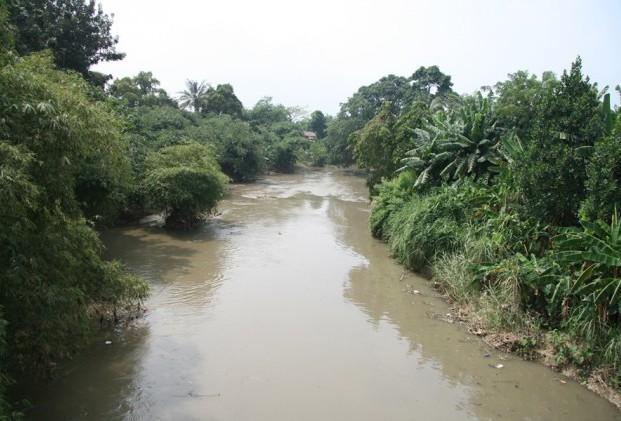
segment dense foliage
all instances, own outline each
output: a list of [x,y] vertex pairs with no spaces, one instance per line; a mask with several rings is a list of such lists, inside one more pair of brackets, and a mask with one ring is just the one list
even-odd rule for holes
[[210,148],[196,143],[191,143],[165,147],[148,155],[145,164],[146,170],[145,179],[143,187],[150,207],[157,209],[162,209],[167,213],[166,221],[167,225],[191,226],[201,213],[211,211],[223,196],[226,177],[222,174]]
[[147,293],[146,283],[121,269],[120,263],[103,261],[99,237],[83,216],[93,217],[113,213],[121,204],[129,182],[130,170],[125,139],[122,135],[120,121],[108,104],[93,100],[90,86],[76,74],[68,74],[55,69],[51,58],[44,54],[20,58],[3,51],[3,64],[0,68],[0,113],[3,117],[0,121],[0,271],[0,305],[7,323],[1,322],[6,353],[1,368],[14,372],[46,373],[55,361],[72,354],[86,342],[94,326],[93,320],[116,314],[116,310],[140,303]]
[[503,345],[531,357],[536,346],[548,343],[554,348],[557,365],[574,364],[586,375],[596,369],[613,385],[621,387],[621,233],[618,213],[621,208],[621,119],[619,111],[611,109],[609,94],[598,92],[597,86],[583,75],[580,58],[558,79],[548,72],[540,80],[524,71],[509,75],[509,79],[472,96],[448,96],[443,101],[418,102],[425,110],[403,132],[396,129],[409,110],[385,101],[347,141],[360,165],[383,175],[369,179],[375,195],[370,222],[371,233],[387,241],[395,258],[413,270],[431,270],[434,278],[450,297],[473,308],[482,329],[513,331],[515,340]]
[[49,375],[56,362],[73,355],[86,344],[105,320],[116,321],[120,315],[139,307],[148,290],[145,281],[125,271],[119,263],[104,260],[97,229],[134,219],[151,212],[165,214],[167,226],[185,228],[198,221],[201,215],[212,211],[225,193],[227,180],[251,182],[269,170],[293,172],[299,159],[318,166],[325,164],[327,154],[324,144],[308,142],[301,134],[311,126],[321,133],[330,118],[317,111],[307,120],[300,109],[273,103],[270,98],[261,99],[253,108],[245,109],[229,83],[212,87],[204,82],[188,81],[186,90],[176,99],[170,96],[151,72],[140,72],[135,76],[116,79],[103,90],[107,77],[89,70],[97,62],[122,59],[123,54],[116,52],[116,40],[110,32],[111,20],[95,2],[80,0],[36,1],[0,1],[0,249],[0,420],[15,410],[4,397],[11,378]]
[[325,142],[328,149],[329,161],[334,164],[349,165],[355,162],[360,166],[369,170],[369,188],[374,185],[383,178],[390,178],[401,165],[400,161],[405,151],[412,147],[410,130],[420,126],[420,120],[428,110],[429,106],[441,107],[453,97],[451,78],[441,72],[437,66],[419,68],[409,77],[389,75],[372,84],[362,87],[343,104],[337,116],[328,122]]
[[[246,110],[231,85],[189,80],[177,99],[169,95],[150,71],[115,80],[104,89],[108,77],[89,70],[95,63],[121,59],[111,28],[112,20],[93,0],[0,0],[0,419],[13,410],[3,396],[13,377],[48,374],[56,361],[72,355],[90,339],[98,322],[139,305],[148,292],[146,282],[124,270],[118,262],[104,261],[97,228],[151,213],[164,213],[168,227],[189,227],[214,208],[226,192],[226,181],[251,182],[268,171],[291,173],[300,162],[315,166],[356,164],[367,171],[374,203],[369,222],[372,234],[387,241],[395,258],[414,271],[430,269],[436,282],[455,300],[474,308],[486,329],[513,330],[520,338],[507,346],[531,356],[532,348],[545,342],[553,346],[558,365],[573,364],[586,374],[597,370],[615,386],[621,386],[621,116],[610,104],[610,96],[583,75],[580,58],[559,78],[549,72],[539,78],[522,70],[474,95],[456,95],[450,77],[435,66],[421,67],[408,77],[389,75],[354,92],[333,119],[317,109],[307,117],[301,109],[274,103],[268,96]],[[319,139],[305,140],[303,131],[313,131]]]
[[94,0],[28,0],[7,0],[10,22],[15,29],[14,36],[16,50],[23,55],[48,49],[52,51],[56,65],[63,69],[73,70],[98,83],[104,82],[106,78],[88,70],[91,66],[102,61],[121,60],[125,55],[116,51],[117,40],[111,33],[112,20]]

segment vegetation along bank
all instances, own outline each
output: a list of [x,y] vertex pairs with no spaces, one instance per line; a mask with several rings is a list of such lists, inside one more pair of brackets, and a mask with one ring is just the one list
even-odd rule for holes
[[125,270],[120,262],[104,261],[98,229],[133,221],[148,214],[164,213],[167,227],[188,229],[213,209],[225,193],[228,181],[249,182],[268,171],[292,172],[298,162],[322,167],[328,154],[322,141],[311,141],[303,136],[306,130],[324,138],[327,117],[319,110],[306,117],[301,109],[273,103],[270,98],[261,99],[252,109],[245,109],[228,83],[213,87],[203,82],[189,81],[177,100],[160,88],[158,80],[149,72],[119,79],[90,70],[93,65],[101,61],[121,60],[125,55],[116,49],[117,40],[111,33],[112,19],[93,1],[0,1],[0,256],[0,419],[19,418],[23,404],[9,405],[6,390],[18,378],[52,376],[57,363],[73,356],[94,338],[96,331],[138,311],[149,290],[145,281]]
[[93,2],[0,0],[0,365],[0,419],[19,416],[20,405],[9,405],[6,390],[16,378],[51,375],[57,363],[78,353],[101,327],[137,310],[148,293],[147,284],[118,263],[104,260],[97,230],[154,213],[165,214],[167,227],[189,229],[215,208],[229,181],[252,182],[268,171],[292,172],[298,163],[356,165],[366,170],[373,203],[369,226],[373,235],[386,241],[396,259],[414,271],[430,270],[433,280],[462,311],[474,331],[499,346],[529,358],[546,358],[559,368],[573,367],[577,376],[621,390],[621,203],[621,121],[619,110],[611,106],[611,94],[584,76],[580,57],[559,77],[547,72],[540,77],[519,70],[506,80],[467,96],[453,92],[451,78],[435,66],[418,68],[410,77],[390,75],[361,88],[345,102],[334,119],[317,110],[307,117],[303,110],[263,99],[247,110],[228,83],[215,86],[191,80],[177,100],[164,91],[151,71],[119,79],[90,70],[98,62],[123,59],[111,30],[112,20]]
[[388,76],[358,90],[344,105],[327,129],[331,153],[344,163],[354,162],[369,171],[368,184],[374,200],[369,226],[373,235],[387,242],[394,257],[412,271],[430,271],[433,282],[453,301],[474,332],[485,337],[488,342],[528,358],[540,359],[585,381],[619,404],[621,381],[621,249],[621,121],[618,110],[611,108],[611,94],[584,76],[580,57],[559,77],[547,72],[539,78],[523,70],[509,75],[508,79],[469,95],[457,95],[451,88],[451,80],[436,67],[421,68],[409,77]]

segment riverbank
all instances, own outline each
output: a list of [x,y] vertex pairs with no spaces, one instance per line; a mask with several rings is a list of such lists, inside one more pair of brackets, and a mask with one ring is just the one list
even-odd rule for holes
[[[594,270],[603,271],[605,267],[582,266],[581,275],[564,260],[570,251],[563,251],[562,246],[570,242],[564,238],[571,236],[572,246],[576,248],[583,231],[542,225],[521,217],[507,192],[497,188],[473,183],[441,187],[422,193],[414,192],[411,174],[403,173],[398,177],[379,186],[370,217],[370,227],[373,235],[387,242],[393,257],[412,271],[429,271],[431,281],[452,305],[450,321],[460,321],[473,333],[495,348],[516,354],[528,360],[537,360],[584,384],[620,408],[619,382],[621,378],[619,335],[612,309],[609,314],[602,303],[589,304],[593,293],[577,284],[585,282]],[[571,251],[572,256],[580,256],[578,251]],[[605,232],[606,224],[602,223],[601,232]]]
[[[513,354],[528,361],[535,361],[561,374],[567,378],[578,382],[585,387],[613,404],[621,411],[621,393],[607,381],[609,374],[595,369],[585,376],[579,367],[570,364],[563,365],[558,362],[561,356],[555,348],[556,344],[553,338],[553,332],[544,330],[537,326],[531,326],[531,331],[509,330],[499,329],[490,324],[481,313],[487,311],[477,306],[477,302],[459,303],[453,300],[447,292],[447,286],[433,281],[431,277],[427,277],[428,281],[439,291],[450,306],[450,316],[445,320],[450,323],[459,323],[470,333],[479,337],[488,345],[500,351]],[[563,385],[567,380],[559,379]],[[533,344],[533,337],[538,338]]]
[[[33,385],[29,392],[35,407],[27,414],[30,419],[52,421],[89,417],[97,419],[196,419],[211,418],[261,421],[334,419],[345,420],[409,419],[448,420],[526,419],[539,420],[615,420],[619,414],[612,405],[570,380],[561,385],[557,373],[492,349],[459,326],[439,320],[451,310],[423,278],[407,272],[390,257],[384,244],[368,235],[367,224],[370,209],[364,179],[339,170],[328,169],[297,174],[268,176],[254,184],[231,185],[231,194],[219,204],[220,214],[192,232],[175,232],[155,227],[123,227],[102,233],[109,257],[120,259],[131,270],[148,280],[152,293],[146,304],[147,314],[127,329],[119,330],[58,369],[58,377],[50,383]],[[402,290],[407,283],[421,294],[405,294]]]

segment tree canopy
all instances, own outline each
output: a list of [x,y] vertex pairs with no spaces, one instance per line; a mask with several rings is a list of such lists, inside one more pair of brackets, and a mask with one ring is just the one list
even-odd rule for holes
[[94,0],[12,0],[7,0],[10,22],[15,29],[14,35],[15,47],[19,53],[23,55],[48,49],[52,51],[56,65],[63,69],[73,70],[86,77],[96,77],[88,71],[91,66],[103,61],[110,61],[121,60],[125,55],[116,50],[118,39],[111,34],[112,20]]

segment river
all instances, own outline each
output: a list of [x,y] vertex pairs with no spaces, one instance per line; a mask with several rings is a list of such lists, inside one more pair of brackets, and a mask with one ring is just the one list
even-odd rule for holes
[[449,308],[424,279],[405,271],[390,258],[386,246],[370,236],[367,223],[370,209],[364,179],[339,170],[322,170],[293,175],[270,176],[254,184],[232,186],[230,196],[219,205],[221,214],[194,232],[174,233],[155,227],[135,227],[110,230],[102,235],[110,256],[121,260],[133,271],[145,277],[153,287],[144,318],[105,336],[74,360],[61,365],[54,381],[30,387],[34,407],[27,418],[46,420],[366,420],[619,420],[620,414],[616,408],[583,387],[542,366],[494,351],[459,326],[442,320]]

